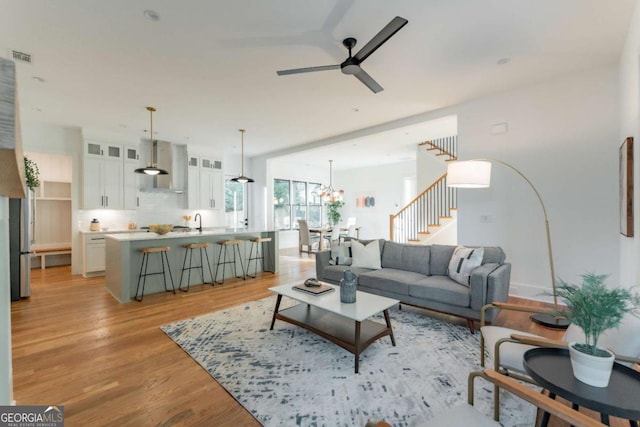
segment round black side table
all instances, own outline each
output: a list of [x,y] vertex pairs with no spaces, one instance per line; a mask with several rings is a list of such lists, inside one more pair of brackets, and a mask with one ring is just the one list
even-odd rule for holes
[[[615,363],[609,385],[603,388],[591,386],[576,379],[573,374],[568,350],[556,348],[536,348],[527,351],[524,356],[524,366],[529,375],[534,379],[536,383],[550,392],[550,397],[560,396],[573,403],[574,407],[582,406],[600,412],[602,423],[609,425],[609,416],[615,416],[629,420],[631,427],[637,427],[640,419],[640,373],[619,363]],[[548,420],[548,414],[544,414],[543,423]]]

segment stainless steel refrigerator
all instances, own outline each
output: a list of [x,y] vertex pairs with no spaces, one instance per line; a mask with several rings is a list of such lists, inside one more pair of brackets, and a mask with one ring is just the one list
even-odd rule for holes
[[35,192],[29,188],[26,199],[9,199],[9,226],[10,262],[11,300],[15,301],[31,296],[30,284],[31,278],[31,246],[35,241]]

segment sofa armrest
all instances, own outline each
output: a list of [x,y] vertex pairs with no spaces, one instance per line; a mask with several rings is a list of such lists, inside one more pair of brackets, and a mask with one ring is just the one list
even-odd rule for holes
[[[487,263],[478,267],[471,272],[470,282],[471,292],[471,308],[479,311],[485,305],[494,301],[501,302],[507,302],[510,283],[510,278],[511,264],[507,263],[502,264],[492,263]],[[487,320],[492,320],[495,313],[487,313]]]
[[315,253],[316,261],[316,278],[319,280],[323,280],[323,275],[322,273],[325,267],[330,265],[331,255],[331,250],[320,251]]

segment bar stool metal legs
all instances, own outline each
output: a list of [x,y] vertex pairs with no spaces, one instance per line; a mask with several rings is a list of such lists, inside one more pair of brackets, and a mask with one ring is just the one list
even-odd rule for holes
[[[234,272],[236,278],[246,279],[246,275],[242,261],[242,258],[239,247],[242,242],[241,240],[227,240],[216,242],[216,243],[221,246],[216,267],[214,283],[224,284],[225,270],[226,264],[233,264]],[[228,260],[227,249],[230,245],[233,258],[232,260]],[[222,281],[217,281],[218,272],[222,264]],[[237,261],[239,261],[242,273],[241,277],[237,274]],[[238,258],[236,258],[236,252]]]
[[[193,243],[182,245],[186,249],[179,285],[179,289],[184,292],[188,292],[190,287],[190,274],[192,269],[199,269],[200,271],[203,285],[207,283],[204,276],[204,260],[205,258],[208,267],[211,279],[210,285],[214,285],[214,279],[207,251],[209,243],[203,242],[201,243]],[[200,265],[192,265],[193,249],[199,249],[200,255]],[[183,276],[186,269],[188,273],[186,290],[182,288]],[[189,260],[189,267],[186,266],[188,256]]]
[[[260,237],[256,238],[249,239],[250,244],[250,248],[249,257],[247,263],[247,269],[246,269],[248,277],[256,278],[258,269],[258,263],[260,263],[263,271],[264,271],[264,266],[263,255],[267,254],[268,257],[269,253],[269,245],[264,246],[264,243],[272,242],[272,238],[269,237],[265,238]],[[252,276],[249,274],[250,270],[250,263],[254,260],[254,275]],[[254,253],[254,247],[255,249],[255,256]]]
[[[138,301],[142,301],[144,294],[144,289],[147,276],[163,274],[164,287],[166,292],[170,291],[167,286],[166,275],[168,269],[170,279],[172,288],[171,290],[175,295],[175,288],[171,273],[167,252],[171,249],[167,246],[162,247],[143,248],[139,250],[143,255],[136,291],[135,298]],[[162,271],[148,273],[149,253],[159,253],[162,267]],[[142,285],[141,292],[139,292],[141,283]],[[166,263],[166,271],[165,268],[165,261]],[[144,269],[144,275],[143,272],[143,267]]]

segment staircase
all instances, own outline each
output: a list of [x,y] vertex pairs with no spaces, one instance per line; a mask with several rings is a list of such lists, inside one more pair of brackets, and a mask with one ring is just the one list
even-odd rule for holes
[[[436,240],[436,234],[447,240],[456,240],[457,195],[456,188],[446,187],[446,173],[395,214],[390,215],[390,240],[401,243],[407,243],[430,244]],[[426,150],[445,161],[457,160],[457,136],[421,142],[418,146],[426,146]]]

